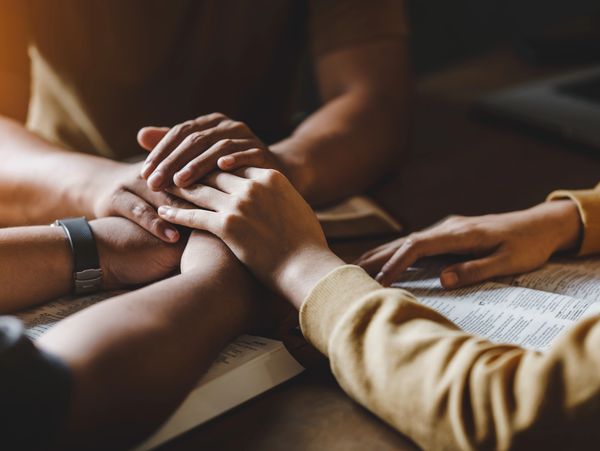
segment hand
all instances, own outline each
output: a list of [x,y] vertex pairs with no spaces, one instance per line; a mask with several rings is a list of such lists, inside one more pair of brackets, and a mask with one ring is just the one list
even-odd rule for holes
[[114,217],[94,220],[90,223],[98,248],[100,262],[103,273],[103,289],[116,289],[145,284],[166,277],[178,268],[184,245],[184,239],[175,244],[168,244],[156,238],[140,227],[127,219]]
[[258,138],[254,134],[246,124],[233,120],[219,113],[213,113],[177,125],[171,128],[148,127],[141,129],[138,138],[140,145],[150,152],[140,175],[147,180],[148,186],[155,191],[166,189],[174,184],[179,187],[188,187],[218,167],[223,170],[231,171],[246,166],[281,169],[279,158]]
[[175,188],[171,191],[178,196],[193,203],[203,209],[182,209],[165,206],[159,208],[160,217],[174,223],[210,232],[223,240],[239,260],[246,264],[257,277],[283,294],[298,307],[314,284],[329,271],[343,263],[328,248],[323,232],[313,211],[282,174],[274,170],[253,168],[247,168],[240,171],[241,176],[221,172],[212,174],[205,179],[205,184],[188,189]]
[[530,271],[543,265],[555,252],[573,249],[577,244],[582,228],[577,206],[569,200],[544,203],[524,211],[477,217],[452,217],[433,227],[379,247],[363,255],[357,263],[372,274],[378,272],[376,279],[385,286],[395,282],[399,275],[421,258],[442,254],[463,254],[473,256],[469,261],[449,266],[442,271],[440,279],[443,286],[450,289],[473,284],[495,277]]
[[190,206],[184,202],[165,192],[154,192],[150,190],[140,176],[141,163],[137,164],[123,164],[114,169],[104,172],[100,172],[92,182],[93,208],[95,217],[119,216],[129,219],[163,241],[172,243],[178,241],[180,237],[178,230],[159,217],[155,209],[160,205],[169,205],[181,207]]

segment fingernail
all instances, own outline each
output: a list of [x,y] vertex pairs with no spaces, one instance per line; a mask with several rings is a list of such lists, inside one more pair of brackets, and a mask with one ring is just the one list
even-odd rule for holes
[[447,272],[442,272],[440,276],[441,282],[444,287],[452,287],[457,285],[458,281],[458,277],[456,273],[451,271]]
[[383,273],[385,272],[380,272],[376,275],[375,280],[379,282],[380,281],[382,280],[385,274]]
[[165,230],[165,234],[169,241],[173,242],[177,241],[179,237],[179,233],[174,229],[170,228],[166,228]]
[[176,177],[182,182],[186,182],[191,178],[192,174],[192,170],[189,168],[185,168],[176,174]]
[[225,166],[232,166],[235,162],[235,158],[231,156],[225,156],[220,158],[220,163]]
[[160,206],[158,209],[158,214],[162,216],[167,217],[169,218],[173,216],[173,214],[172,210],[168,207],[164,206]]
[[148,184],[152,187],[155,188],[159,188],[162,183],[164,178],[162,172],[158,171],[160,172],[154,172],[150,177],[148,180]]

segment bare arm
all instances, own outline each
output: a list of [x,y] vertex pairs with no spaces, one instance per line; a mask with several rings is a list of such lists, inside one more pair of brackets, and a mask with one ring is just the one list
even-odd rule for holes
[[321,204],[363,190],[387,172],[388,168],[405,152],[409,137],[411,104],[407,42],[391,41],[381,41],[339,51],[322,57],[317,64],[317,78],[323,103],[322,107],[304,121],[290,137],[272,146],[272,150],[281,157],[285,173],[303,196],[313,204]]
[[0,314],[23,309],[45,300],[56,298],[69,292],[72,282],[72,256],[63,229],[46,226],[0,229],[0,296]]
[[[37,343],[44,349],[60,357],[71,369],[75,381],[69,425],[62,437],[64,447],[71,449],[92,449],[124,448],[141,439],[159,425],[176,408],[223,346],[250,327],[254,281],[217,238],[197,234],[191,242],[195,248],[185,252],[182,269],[183,274],[99,304],[63,321],[41,338]],[[205,259],[209,254],[211,262],[207,264]]]
[[57,218],[80,215],[90,218],[95,217],[94,204],[91,199],[93,194],[97,189],[96,182],[100,182],[99,175],[104,173],[117,172],[121,164],[102,158],[67,151],[47,142],[30,132],[22,125],[14,121],[0,117],[0,159],[4,162],[0,167],[0,221],[0,226],[48,223]]
[[[68,294],[72,288],[72,257],[69,243],[62,228],[46,226],[34,226],[0,229],[0,314],[20,310]],[[98,248],[100,263],[103,273],[103,286],[107,289],[115,289],[150,282],[166,276],[178,267],[182,249],[181,245],[169,245],[153,237],[138,226],[123,218],[104,218],[90,223]]]
[[93,217],[91,204],[84,201],[83,187],[87,186],[93,172],[102,161],[102,166],[110,166],[110,162],[104,162],[100,159],[68,152],[46,142],[24,128],[27,113],[30,93],[30,65],[27,49],[29,42],[28,21],[23,3],[16,0],[5,0],[0,8],[0,162],[0,226],[21,225],[28,223],[47,223],[58,217],[80,214]]

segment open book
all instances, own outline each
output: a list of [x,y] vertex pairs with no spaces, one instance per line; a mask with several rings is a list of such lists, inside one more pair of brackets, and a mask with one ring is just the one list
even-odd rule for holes
[[316,211],[316,214],[319,220],[327,238],[346,238],[381,235],[400,232],[401,228],[400,224],[373,201],[367,197],[361,196],[354,196],[329,208]]
[[494,342],[514,344],[540,351],[547,350],[555,339],[564,331],[583,317],[600,313],[600,259],[578,259],[566,261],[553,261],[540,269],[523,275],[504,278],[472,287],[448,291],[441,287],[439,280],[441,265],[429,262],[418,268],[412,268],[393,286],[406,289],[412,293],[422,302],[445,316],[467,332],[484,337]]
[[[149,438],[135,450],[148,450],[156,447],[177,436],[290,379],[305,369],[291,356],[282,342],[262,337],[244,335],[237,339],[224,349],[216,360],[172,416]],[[28,336],[34,340],[64,318],[88,306],[112,296],[118,293],[104,293],[75,299],[65,298],[22,313],[18,315],[26,327]]]

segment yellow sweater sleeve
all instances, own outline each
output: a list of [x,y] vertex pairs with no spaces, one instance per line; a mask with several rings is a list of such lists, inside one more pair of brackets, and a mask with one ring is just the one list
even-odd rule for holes
[[302,330],[309,341],[330,358],[332,370],[341,386],[351,397],[427,450],[465,449],[584,449],[597,447],[600,441],[600,317],[596,316],[580,322],[560,338],[546,354],[514,346],[497,344],[466,333],[436,312],[420,304],[409,292],[398,289],[384,289],[359,267],[348,265],[337,269],[320,281],[304,303],[300,313]]
[[577,204],[584,228],[583,233],[583,238],[579,254],[586,255],[600,252],[600,183],[594,189],[586,190],[559,190],[552,193],[548,196],[548,200],[571,199]]

